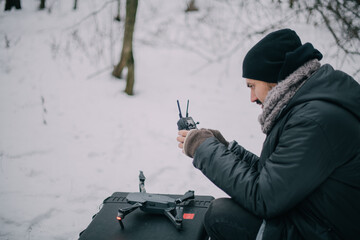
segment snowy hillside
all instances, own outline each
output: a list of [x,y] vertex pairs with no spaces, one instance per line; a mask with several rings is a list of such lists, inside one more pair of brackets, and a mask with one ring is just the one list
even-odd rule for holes
[[[199,1],[199,7],[208,11],[185,15],[184,10],[184,1],[139,1],[134,45],[135,63],[135,96],[128,96],[123,93],[126,81],[115,79],[111,76],[111,66],[119,60],[122,43],[123,23],[113,22],[116,11],[116,3],[97,0],[79,2],[78,11],[72,11],[72,0],[47,2],[51,11],[37,11],[37,1],[23,0],[21,11],[3,12],[4,0],[0,2],[0,240],[30,239],[43,240],[47,239],[64,240],[76,239],[79,233],[88,225],[103,199],[117,191],[137,191],[139,170],[143,170],[147,179],[146,188],[149,193],[183,193],[191,189],[200,195],[227,196],[193,167],[191,159],[184,156],[178,148],[176,143],[178,113],[176,103],[178,98],[185,109],[186,100],[190,99],[190,115],[200,123],[199,127],[219,129],[228,140],[235,139],[246,148],[259,155],[264,138],[257,120],[261,108],[250,102],[249,92],[241,75],[241,64],[244,54],[262,36],[256,36],[240,44],[236,38],[241,36],[236,33],[226,35],[226,29],[242,29],[238,34],[252,28],[250,18],[226,19],[228,7],[215,12],[208,1]],[[352,70],[351,65],[342,65],[327,52],[329,35],[325,31],[319,32],[305,25],[292,23],[289,27],[299,32],[304,41],[310,41],[325,54],[323,62],[329,62],[345,71]],[[224,30],[208,27],[229,22]],[[196,25],[200,18],[215,20]],[[253,27],[266,23],[259,21]]]

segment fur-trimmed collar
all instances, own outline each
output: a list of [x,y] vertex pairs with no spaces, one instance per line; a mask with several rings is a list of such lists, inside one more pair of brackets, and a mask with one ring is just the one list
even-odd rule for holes
[[277,118],[279,113],[285,108],[287,104],[297,91],[305,82],[310,76],[315,71],[320,68],[321,64],[316,58],[307,62],[274,87],[269,91],[264,102],[263,112],[259,117],[259,121],[261,125],[262,130],[266,135],[271,130]]

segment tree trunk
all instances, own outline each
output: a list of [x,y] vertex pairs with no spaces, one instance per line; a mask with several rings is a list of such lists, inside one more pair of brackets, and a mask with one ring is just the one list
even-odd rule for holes
[[74,0],[74,5],[73,10],[76,10],[77,8],[77,0]]
[[5,9],[3,10],[8,11],[9,11],[13,8],[11,7],[15,7],[17,9],[21,9],[21,4],[20,0],[6,0],[5,3]]
[[121,78],[122,72],[126,65],[128,71],[125,92],[129,95],[133,95],[134,77],[134,65],[133,50],[132,45],[134,28],[135,24],[137,7],[138,3],[138,0],[126,0],[126,13],[125,26],[123,42],[123,46],[119,62],[114,68],[112,75],[118,78]]
[[118,15],[114,18],[115,20],[120,22],[121,20],[120,12],[121,8],[121,4],[120,1],[122,0],[117,0],[118,6],[117,11],[118,9],[117,14]]
[[132,52],[127,62],[127,70],[128,68],[127,77],[127,81],[125,91],[128,95],[133,95],[134,77],[134,70],[135,72],[134,65],[134,60]]
[[45,0],[40,0],[40,4],[39,9],[41,10],[45,9]]
[[195,2],[195,0],[190,0],[190,1],[187,5],[187,10],[186,8],[185,12],[198,11],[198,7],[196,7]]

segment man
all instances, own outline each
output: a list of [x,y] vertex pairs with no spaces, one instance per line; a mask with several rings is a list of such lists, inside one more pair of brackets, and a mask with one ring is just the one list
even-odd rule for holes
[[323,55],[309,43],[302,44],[297,34],[289,28],[269,33],[248,52],[243,62],[243,75],[251,92],[251,101],[260,104],[264,110],[258,119],[266,136],[260,157],[248,151],[234,141],[229,144],[218,130],[204,129],[187,131],[181,130],[177,139],[180,147],[186,155],[193,158],[193,165],[215,184],[232,198],[214,199],[205,216],[205,227],[212,240],[221,239],[360,239],[360,85],[347,74],[335,70],[328,64],[321,66],[319,62]]

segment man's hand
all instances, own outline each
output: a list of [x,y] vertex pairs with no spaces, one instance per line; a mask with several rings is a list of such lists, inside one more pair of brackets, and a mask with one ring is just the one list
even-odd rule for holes
[[178,147],[183,150],[181,151],[184,153],[188,156],[192,158],[194,155],[197,148],[208,138],[212,137],[216,137],[218,140],[220,142],[226,146],[230,145],[229,144],[218,130],[206,129],[202,128],[202,129],[182,130],[181,129],[178,133],[177,141],[179,142]]
[[177,141],[179,142],[178,147],[184,152],[183,146],[184,148],[184,142],[186,137],[189,132],[189,130],[180,130],[178,133]]
[[178,133],[179,137],[178,135],[177,139],[179,143],[178,145],[182,150],[184,154],[192,158],[193,158],[194,155],[196,150],[206,139],[214,136],[211,131],[210,131],[206,129],[193,129],[189,131],[187,130],[180,130]]

